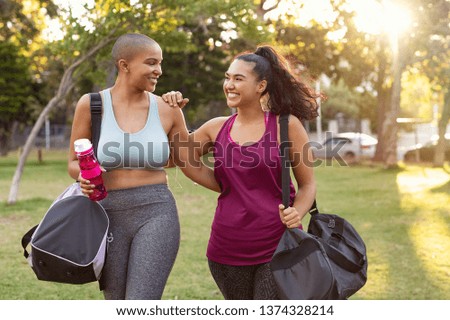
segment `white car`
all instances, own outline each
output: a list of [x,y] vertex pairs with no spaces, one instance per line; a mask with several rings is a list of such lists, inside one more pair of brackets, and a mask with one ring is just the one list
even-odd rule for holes
[[364,159],[370,159],[374,157],[378,140],[370,135],[362,133],[351,132],[332,134],[331,132],[327,132],[326,139],[322,145],[312,146],[313,153],[316,158],[325,159],[331,159],[333,158],[339,161],[344,160],[348,163],[355,162]]

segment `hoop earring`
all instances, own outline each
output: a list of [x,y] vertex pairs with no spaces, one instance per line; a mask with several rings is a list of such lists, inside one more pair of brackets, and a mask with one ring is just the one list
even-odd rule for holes
[[269,98],[270,98],[268,94],[263,95],[265,96],[261,96],[260,101],[261,106],[263,111],[270,111]]

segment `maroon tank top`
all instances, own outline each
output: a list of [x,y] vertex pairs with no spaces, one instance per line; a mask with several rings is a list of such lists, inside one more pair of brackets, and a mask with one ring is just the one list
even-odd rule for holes
[[[266,115],[266,129],[262,138],[257,142],[242,146],[233,141],[229,133],[236,118],[237,114],[230,117],[224,124],[219,132],[214,145],[214,174],[221,187],[221,192],[218,201],[207,250],[207,257],[211,260],[219,263],[231,265],[251,265],[269,262],[285,229],[280,219],[277,206],[282,202],[281,171],[281,163],[279,147],[277,140],[277,116],[269,112]],[[295,188],[291,181],[290,188],[291,206],[295,196]]]

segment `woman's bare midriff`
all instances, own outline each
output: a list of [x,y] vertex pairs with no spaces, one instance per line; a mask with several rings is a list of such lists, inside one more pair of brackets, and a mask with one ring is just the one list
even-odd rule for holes
[[105,186],[107,190],[123,189],[136,187],[145,185],[154,184],[167,184],[167,176],[165,170],[152,170],[140,169],[136,170],[130,169],[116,169],[111,171],[103,173],[103,178]]

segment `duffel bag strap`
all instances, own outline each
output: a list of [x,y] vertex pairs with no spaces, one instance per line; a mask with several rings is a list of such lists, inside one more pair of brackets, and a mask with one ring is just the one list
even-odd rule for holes
[[353,247],[349,246],[355,253],[359,260],[357,263],[354,262],[349,259],[338,250],[334,247],[321,238],[317,238],[322,244],[327,254],[332,261],[344,269],[354,273],[359,272],[363,267],[365,263],[365,257],[355,249]]
[[24,252],[24,257],[27,258],[29,257],[29,253],[27,252],[26,248],[29,244],[31,241],[32,236],[36,229],[37,229],[38,225],[37,225],[33,227],[23,236],[21,241]]
[[316,202],[316,199],[314,199],[313,203],[309,211],[310,214],[312,215],[317,214],[319,213]]
[[[289,152],[290,144],[288,136],[288,132],[289,114],[282,114],[279,116],[280,132],[280,154],[282,166],[282,202],[285,208],[289,207],[290,201],[290,180],[291,182],[290,173],[290,169],[291,165],[289,156]],[[316,204],[315,198],[314,201],[309,212],[311,214],[319,213]]]
[[290,203],[290,170],[289,147],[288,130],[289,114],[283,114],[279,116],[280,132],[280,154],[282,165],[282,202],[285,208],[288,208]]
[[[365,256],[362,254],[350,243],[342,236],[344,227],[343,221],[340,219],[333,219],[333,227],[336,232],[333,232],[333,236],[329,243],[321,238],[317,238],[322,242],[323,246],[331,260],[341,267],[349,271],[354,272],[359,272],[365,264]],[[340,241],[344,242],[355,254],[360,260],[356,263],[350,260],[346,257],[339,251],[336,248]],[[320,212],[316,204],[316,200],[315,199],[309,213],[313,216],[320,213]]]
[[[339,219],[338,221],[334,219],[333,222],[333,226],[328,226],[331,227],[337,231],[337,234],[343,234],[343,224]],[[314,199],[314,201],[309,211],[309,212],[311,215],[312,216],[319,214],[320,214],[320,212],[318,208],[316,203],[316,199]],[[335,247],[338,247],[341,237],[337,238],[333,238],[329,240],[331,245]]]

